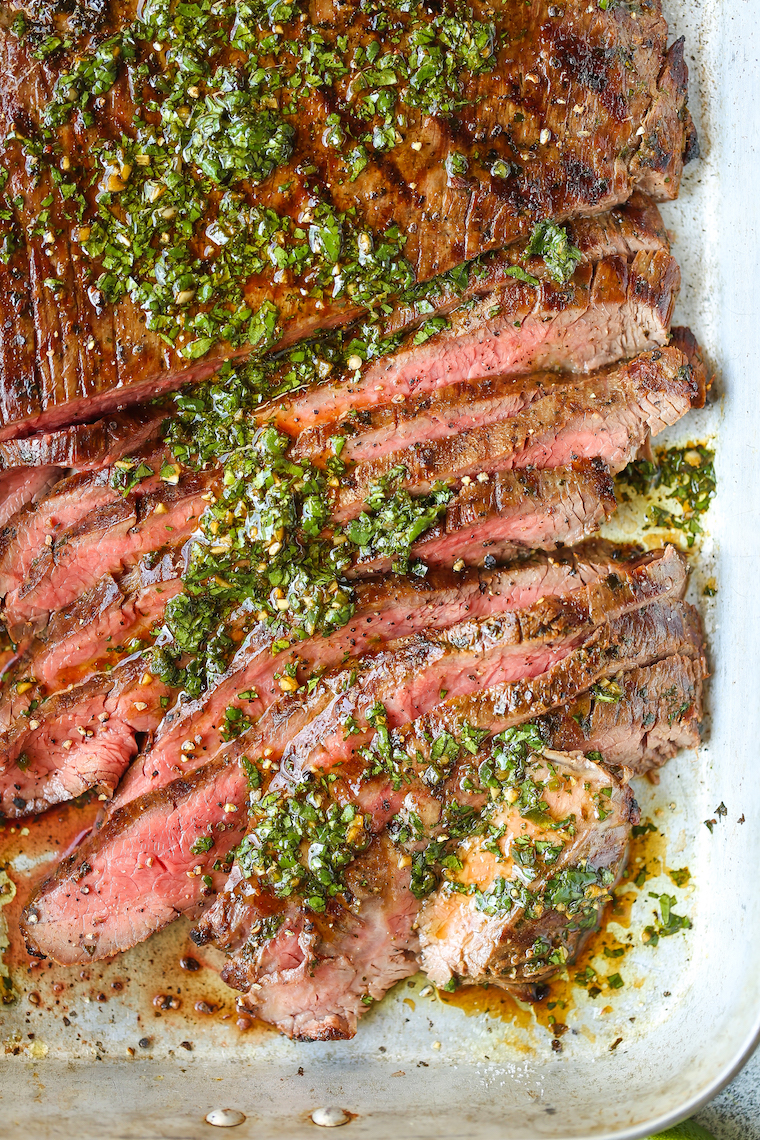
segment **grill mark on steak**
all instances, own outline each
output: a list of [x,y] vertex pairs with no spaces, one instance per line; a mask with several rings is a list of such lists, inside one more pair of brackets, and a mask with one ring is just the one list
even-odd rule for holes
[[538,391],[528,405],[503,418],[498,408],[493,420],[465,429],[459,420],[462,413],[467,419],[471,406],[468,387],[459,394],[460,415],[454,412],[446,426],[446,437],[429,440],[424,417],[419,422],[420,439],[409,446],[356,465],[336,493],[336,517],[344,521],[359,514],[374,484],[394,469],[403,468],[406,473],[402,484],[417,494],[427,494],[436,482],[450,483],[480,474],[513,469],[550,469],[584,459],[602,459],[615,474],[629,463],[648,439],[679,420],[699,398],[700,386],[685,355],[674,348],[649,352],[607,374]]
[[[303,662],[301,677],[307,677],[315,664],[325,668],[341,666],[337,681],[328,682],[337,694],[363,654],[373,653],[358,670],[393,661],[394,649],[382,649],[391,640],[395,647],[411,644],[398,639],[419,636],[414,645],[429,645],[432,655],[436,653],[433,631],[456,627],[465,638],[470,627],[463,620],[486,623],[500,614],[517,613],[517,618],[502,627],[506,636],[511,628],[518,647],[522,628],[540,646],[549,640],[552,620],[560,630],[563,612],[578,632],[585,620],[591,624],[603,620],[607,613],[663,597],[681,597],[686,583],[685,561],[673,547],[615,563],[610,546],[600,544],[553,561],[535,555],[526,565],[489,572],[468,571],[455,585],[449,572],[431,572],[429,582],[414,585],[404,580],[359,583],[356,613],[347,630],[293,644],[293,654]],[[240,705],[253,721],[272,710],[253,730],[262,737],[272,728],[265,745],[275,750],[274,733],[279,737],[318,715],[329,695],[322,685],[303,707],[303,696],[284,697],[275,681],[291,651],[272,656],[270,632],[255,631],[232,661],[229,673],[209,695],[171,710],[157,731],[153,747],[134,762],[117,793],[115,807],[205,761],[223,745],[224,710],[231,704]],[[251,702],[241,701],[237,694],[254,689],[259,696]],[[361,638],[362,627],[369,631],[369,641]],[[187,741],[195,745],[188,753]]]
[[[68,964],[101,958],[134,945],[201,900],[201,881],[190,882],[186,872],[199,864],[207,874],[215,858],[223,858],[240,839],[239,823],[247,805],[248,783],[238,758],[254,753],[246,733],[202,767],[164,787],[145,794],[113,812],[100,831],[92,834],[36,892],[24,914],[22,928],[30,953]],[[659,611],[654,623],[643,618],[657,603],[638,614],[612,622],[605,637],[604,648],[590,663],[588,650],[579,649],[552,671],[538,689],[536,681],[512,686],[510,724],[533,719],[558,706],[544,703],[564,692],[570,701],[601,677],[680,654],[698,662],[702,644],[693,619],[674,621]],[[209,824],[231,823],[238,831],[229,843],[214,830],[215,847],[206,855],[191,856],[188,842],[178,844],[175,824],[167,825],[167,813],[175,819],[175,812],[198,827],[192,834],[205,833]],[[225,904],[221,901],[202,923],[197,936],[199,943],[215,937],[209,921]],[[122,878],[119,861],[126,867],[125,876],[135,876],[134,888],[117,891]],[[108,892],[104,908],[92,896],[95,888]],[[637,731],[632,738],[631,757],[638,755],[641,738]],[[378,819],[379,828],[387,822],[387,816]],[[145,857],[138,866],[136,852]],[[238,810],[225,812],[225,805]],[[558,684],[553,676],[561,671]]]
[[[498,248],[526,234],[537,220],[600,212],[627,198],[638,183],[662,199],[676,196],[685,154],[693,152],[693,125],[685,108],[685,71],[681,44],[667,50],[667,28],[657,6],[639,14],[570,8],[560,17],[547,18],[543,6],[528,8],[516,0],[498,12],[497,28],[509,32],[492,73],[461,77],[462,106],[447,122],[408,107],[405,139],[386,155],[374,157],[355,181],[346,178],[340,157],[323,142],[323,128],[332,104],[316,89],[299,101],[296,148],[291,162],[245,197],[284,212],[301,210],[311,188],[304,167],[319,170],[326,200],[340,211],[355,209],[357,225],[378,236],[395,220],[407,230],[406,254],[421,281],[487,249]],[[211,359],[188,368],[180,356],[144,327],[128,299],[114,308],[95,305],[88,294],[89,281],[56,192],[51,212],[52,243],[31,235],[12,260],[18,302],[9,306],[15,336],[22,328],[33,349],[19,353],[11,343],[1,355],[7,366],[2,383],[5,435],[61,428],[83,416],[100,415],[214,370],[230,348],[223,345]],[[11,128],[27,138],[50,100],[55,79],[89,43],[87,35],[44,61],[33,60],[31,42],[7,31],[8,11],[0,31],[0,66],[4,75],[24,77],[18,85],[5,84],[0,103],[6,130],[5,161],[10,173],[8,199],[23,199],[16,217],[27,233],[53,186],[45,170],[33,187],[25,177],[23,151]],[[79,184],[89,198],[96,142],[119,141],[134,132],[134,106],[123,74],[94,111],[94,125],[88,130],[80,120],[54,131],[56,148],[69,158]],[[274,298],[292,340],[351,318],[357,307],[341,298],[319,310],[299,293],[300,280],[279,286],[264,272],[244,286],[245,301],[255,312],[261,300]],[[350,42],[362,42],[365,15],[355,3],[319,28],[329,42],[345,26]],[[487,137],[489,152],[510,162],[510,176],[498,179],[475,156]],[[132,10],[108,3],[98,39],[128,20]],[[444,160],[455,151],[471,157],[467,178],[448,176]],[[65,286],[55,297],[41,283],[54,276]],[[220,193],[213,195],[208,214],[213,216]],[[548,129],[550,142],[534,143]],[[289,183],[289,199],[277,188]],[[410,149],[419,136],[421,150]],[[336,81],[339,94],[347,80]],[[127,350],[119,360],[117,345]]]

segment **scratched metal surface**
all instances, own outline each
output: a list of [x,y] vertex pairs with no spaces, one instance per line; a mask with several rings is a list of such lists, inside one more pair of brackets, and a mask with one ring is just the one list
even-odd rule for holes
[[[37,1008],[24,1001],[0,1014],[0,1040],[16,1041],[0,1077],[0,1133],[4,1137],[66,1137],[138,1140],[192,1138],[214,1134],[203,1118],[213,1106],[228,1105],[247,1114],[235,1137],[313,1137],[310,1113],[318,1105],[339,1104],[351,1113],[348,1136],[491,1140],[632,1140],[698,1111],[735,1075],[760,1033],[760,901],[756,869],[760,863],[760,784],[755,777],[760,726],[756,662],[760,644],[760,617],[754,575],[760,555],[755,488],[760,486],[758,405],[754,372],[755,299],[759,294],[755,193],[760,115],[756,0],[726,6],[718,0],[671,0],[666,9],[675,35],[686,34],[692,74],[692,101],[700,127],[704,158],[689,171],[680,201],[664,210],[685,275],[678,320],[692,324],[717,372],[720,401],[682,428],[681,439],[717,436],[719,488],[694,582],[698,595],[705,575],[715,573],[719,589],[706,614],[713,672],[707,745],[668,764],[658,789],[643,783],[636,789],[645,813],[660,812],[670,866],[689,865],[693,885],[680,895],[694,925],[691,934],[662,941],[655,955],[641,944],[626,956],[626,986],[610,996],[607,1013],[580,993],[558,1055],[545,1028],[466,1012],[403,986],[367,1015],[354,1042],[294,1044],[272,1033],[236,1034],[232,1017],[187,1025],[180,1014],[155,1020],[149,996],[160,989],[164,971],[185,945],[186,929],[179,925],[106,967],[87,984],[109,988],[118,977],[132,980],[104,1004],[90,999],[83,982],[73,1027],[65,1026],[52,998]],[[757,1137],[757,1131],[736,1131],[729,1115],[738,1084],[699,1116],[726,1140]],[[729,812],[712,834],[702,825],[722,800]],[[644,891],[631,915],[634,930],[649,917]],[[750,1075],[745,1100],[750,1104],[756,1083]],[[650,889],[673,889],[666,877]],[[20,979],[27,991],[41,983]],[[218,988],[217,1001],[233,1006]]]

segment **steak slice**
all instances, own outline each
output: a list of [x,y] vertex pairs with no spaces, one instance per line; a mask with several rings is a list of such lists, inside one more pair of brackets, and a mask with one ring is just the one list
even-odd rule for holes
[[[354,621],[329,637],[294,643],[293,649],[273,656],[271,631],[256,630],[232,662],[228,676],[208,695],[170,710],[159,728],[152,748],[135,761],[118,792],[115,807],[205,761],[222,746],[226,708],[239,706],[252,721],[271,711],[257,726],[271,751],[280,751],[276,741],[324,710],[332,692],[340,694],[346,676],[377,668],[377,677],[404,677],[403,665],[396,668],[395,650],[403,645],[413,673],[422,669],[425,652],[429,652],[431,669],[445,652],[448,634],[436,640],[434,631],[452,629],[452,650],[463,637],[462,650],[468,650],[467,639],[481,622],[487,630],[500,614],[517,614],[495,627],[489,641],[493,653],[501,636],[518,651],[527,639],[544,656],[554,630],[561,641],[563,619],[570,639],[609,614],[659,598],[682,596],[687,573],[683,558],[673,547],[615,563],[610,545],[602,544],[553,560],[535,556],[522,565],[489,572],[466,571],[455,587],[452,574],[440,571],[413,585],[409,580],[359,584]],[[302,694],[285,698],[276,679],[293,653],[302,664],[297,677],[304,683],[313,668],[342,666],[335,679],[328,676],[304,705]],[[463,669],[464,653],[454,659],[453,669]],[[241,700],[239,693],[256,692],[254,699]],[[375,655],[358,664],[356,659],[368,652]],[[474,639],[469,657],[480,652]],[[432,693],[442,686],[429,680]],[[361,636],[362,627],[370,632],[368,641]]]
[[677,376],[680,368],[687,367],[695,384],[690,405],[703,406],[705,381],[703,367],[674,347],[642,354],[633,361],[582,379],[567,373],[543,372],[526,377],[491,376],[462,385],[448,385],[432,394],[411,398],[403,403],[376,406],[337,422],[306,429],[295,440],[290,452],[294,459],[308,459],[322,467],[333,454],[335,436],[344,437],[340,455],[344,462],[358,464],[360,471],[374,461],[462,433],[469,434],[527,412],[544,400],[570,398],[575,394],[594,393],[594,399],[598,399],[597,389],[612,396],[617,386],[629,379],[634,384],[650,369],[656,369],[655,377]]
[[[165,165],[148,142],[150,163],[130,162],[145,97],[161,105],[178,81],[171,108],[186,94],[172,57],[154,47],[161,30],[151,25],[152,9],[140,10],[145,23],[127,31],[134,10],[112,2],[100,4],[83,21],[60,19],[61,49],[38,60],[37,43],[50,32],[44,20],[19,37],[11,28],[14,5],[6,5],[0,37],[0,67],[7,78],[3,95],[5,188],[18,244],[8,266],[0,360],[4,369],[3,418],[7,435],[64,427],[78,418],[99,416],[215,369],[231,352],[248,353],[260,327],[248,318],[274,299],[286,335],[293,340],[351,319],[375,296],[431,277],[483,252],[525,237],[536,222],[600,212],[627,198],[637,184],[662,199],[676,196],[684,160],[694,152],[694,130],[686,108],[686,72],[681,41],[667,48],[667,27],[657,4],[636,13],[569,6],[559,15],[512,0],[495,13],[477,4],[472,18],[441,11],[395,12],[386,28],[358,3],[308,5],[306,22],[292,20],[273,41],[268,17],[248,14],[244,44],[234,10],[202,10],[203,32],[188,34],[182,12],[167,14],[166,42],[178,40],[200,69],[232,76],[253,55],[267,74],[268,118],[254,118],[275,151],[262,179],[225,166],[238,121],[218,125],[219,136],[203,159],[199,152],[215,101],[189,96],[185,118],[160,110],[154,128],[184,178],[176,205],[137,212],[152,196]],[[374,40],[397,80],[374,88],[357,63]],[[57,162],[37,161],[34,181],[26,175],[24,141],[38,134],[46,115],[45,137]],[[286,272],[256,228],[274,214],[290,259]],[[169,237],[171,263],[145,254],[144,229]],[[122,51],[103,65],[92,60],[105,38],[127,32]],[[369,238],[370,272],[331,275],[335,263],[355,268],[366,247]],[[175,265],[196,271],[196,289],[176,289]],[[367,117],[368,146],[355,150],[356,125]],[[318,237],[325,210],[334,220],[323,245]],[[113,229],[132,243],[117,257]],[[99,75],[96,96],[82,81],[94,69]],[[223,284],[226,310],[208,292]],[[239,259],[224,251],[230,240],[247,254]],[[403,114],[403,133],[385,122]],[[438,77],[431,86],[421,75],[430,66]],[[34,227],[44,208],[48,230]]]
[[[23,921],[31,954],[54,957],[56,961],[83,962],[105,958],[141,941],[202,902],[209,889],[203,880],[208,875],[218,890],[226,874],[213,869],[240,842],[245,826],[244,805],[248,787],[243,777],[243,796],[239,814],[223,808],[240,800],[241,769],[236,762],[216,771],[212,780],[204,768],[124,807],[90,834],[42,886],[28,907]],[[191,850],[200,838],[211,837],[214,843],[207,851]]]
[[641,609],[624,614],[597,628],[582,647],[566,656],[544,677],[534,681],[527,687],[506,683],[483,689],[471,696],[449,699],[405,728],[403,734],[403,751],[422,760],[430,754],[430,742],[445,732],[460,739],[464,726],[496,734],[517,723],[574,699],[575,694],[586,692],[598,679],[652,664],[672,656],[686,656],[695,661],[702,677],[707,676],[700,618],[694,607],[679,601],[655,601]]
[[565,751],[599,752],[607,766],[625,767],[633,776],[658,768],[680,750],[697,748],[700,742],[699,725],[702,718],[702,689],[704,670],[703,662],[687,656],[673,655],[644,668],[633,669],[618,676],[617,681],[621,694],[618,700],[610,700],[611,692],[602,693],[602,700],[592,691],[585,693],[565,709],[549,713],[535,722],[548,747]]
[[542,369],[589,372],[668,341],[671,316],[680,285],[680,270],[666,249],[636,251],[629,260],[614,255],[579,267],[565,286],[544,280],[537,289],[508,276],[511,266],[500,257],[484,264],[471,298],[449,312],[448,326],[419,343],[420,333],[410,332],[396,351],[286,399],[279,398],[260,413],[290,435],[353,415],[372,407],[433,393],[440,388],[491,375],[523,375]]
[[117,412],[103,419],[59,430],[0,442],[0,461],[6,468],[54,466],[84,472],[111,465],[124,456],[135,454],[156,437],[166,417],[166,411],[148,405],[121,412]]
[[0,527],[5,527],[9,520],[26,506],[45,496],[62,477],[63,473],[58,467],[46,465],[32,470],[8,470],[0,474]]
[[[57,482],[46,495],[27,505],[10,518],[0,534],[0,597],[24,584],[34,560],[49,543],[47,538],[56,538],[61,532],[77,523],[93,510],[122,501],[123,495],[115,484],[115,472],[110,467],[90,473],[74,474]],[[137,483],[130,494],[138,497],[161,486],[159,478],[148,478]],[[159,452],[145,456],[146,464],[158,471],[165,453]]]
[[491,419],[486,413],[481,423],[466,429],[459,419],[469,420],[474,415],[468,386],[460,390],[456,411],[451,410],[445,438],[426,438],[424,417],[419,424],[419,440],[403,448],[357,464],[337,493],[337,519],[350,519],[360,512],[375,483],[402,467],[405,473],[401,484],[417,494],[427,494],[436,482],[455,483],[478,474],[517,469],[543,469],[567,466],[580,459],[600,459],[616,474],[632,460],[648,439],[679,420],[703,396],[704,386],[695,375],[685,355],[675,348],[655,349],[610,372],[548,388],[538,380],[539,390],[529,393],[524,405],[505,415],[502,411],[504,400],[500,391]]
[[52,805],[71,799],[96,787],[104,798],[110,798],[127,766],[137,751],[137,734],[153,731],[163,713],[162,701],[172,692],[158,679],[149,674],[139,658],[127,660],[110,672],[93,676],[78,686],[63,690],[42,703],[29,716],[21,714],[0,737],[0,817],[14,818],[43,811]]
[[4,616],[10,631],[45,622],[50,613],[68,604],[96,583],[104,574],[118,572],[134,564],[144,555],[192,534],[206,505],[204,498],[217,476],[214,471],[184,474],[175,485],[161,482],[156,490],[130,494],[97,507],[64,529],[58,531],[33,559],[23,581],[4,596]]
[[3,596],[23,583],[33,560],[44,547],[46,537],[69,526],[91,510],[103,504],[115,501],[116,494],[109,482],[110,472],[98,472],[91,475],[75,475],[55,483],[48,494],[43,494],[38,502],[30,501],[8,519],[0,535],[0,592]]
[[[329,901],[324,915],[308,912],[298,900],[288,900],[282,910],[274,911],[279,927],[273,938],[256,937],[265,931],[249,933],[243,949],[222,968],[222,977],[227,984],[246,993],[245,1006],[256,1016],[297,1040],[331,1040],[351,1038],[355,1034],[359,1017],[397,982],[419,972],[419,946],[416,931],[419,903],[410,890],[410,869],[399,866],[398,852],[383,834],[346,870],[346,896]],[[246,910],[251,906],[244,890],[240,900]],[[250,883],[244,883],[252,895],[258,893]]]
[[112,667],[127,654],[136,652],[142,639],[149,639],[154,623],[161,618],[166,602],[183,588],[180,576],[183,563],[180,555],[170,551],[158,559],[150,559],[150,567],[143,562],[116,579],[109,574],[69,605],[52,615],[50,621],[26,647],[11,670],[3,676],[0,706],[0,728],[5,729],[26,709],[60,689],[79,683],[91,675]]
[[609,770],[579,754],[550,751],[530,756],[505,786],[524,795],[527,782],[542,804],[540,812],[500,798],[486,811],[488,830],[485,835],[469,835],[455,851],[460,867],[423,903],[418,918],[422,968],[436,985],[443,986],[454,980],[474,984],[493,983],[507,988],[540,982],[573,959],[595,925],[625,862],[631,823],[638,823],[639,813],[630,787],[610,774]]
[[[434,722],[438,705],[442,715],[483,699],[489,691],[511,693],[513,683],[520,702],[529,679],[561,675],[560,663],[566,660],[569,668],[577,667],[573,651],[589,644],[589,659],[606,659],[608,637],[618,638],[617,623],[629,618],[632,623],[653,624],[653,638],[659,638],[661,623],[683,628],[682,602],[655,601],[640,610],[641,598],[622,587],[614,595],[602,584],[563,599],[551,599],[526,611],[463,624],[434,635],[420,635],[398,644],[392,643],[368,662],[352,663],[335,676],[326,676],[323,682],[332,695],[325,701],[319,686],[315,689],[320,710],[297,734],[293,734],[282,752],[271,735],[260,734],[280,764],[280,773],[274,780],[275,788],[302,780],[306,774],[352,761],[376,736],[373,711],[380,705],[387,730],[401,729],[408,721],[420,725],[428,714]],[[356,674],[356,681],[349,687],[346,680]],[[566,703],[567,695],[549,704]]]
[[[571,466],[544,470],[504,471],[462,487],[438,521],[426,530],[411,548],[411,555],[431,566],[451,565],[486,566],[516,558],[530,549],[552,550],[559,546],[572,546],[593,534],[612,513],[616,505],[612,479],[605,465],[600,460],[580,460]],[[361,551],[345,575],[350,579],[389,571],[396,557],[371,550]]]
[[[22,925],[30,952],[67,964],[100,959],[142,941],[181,912],[191,910],[204,899],[202,878],[186,874],[200,865],[202,874],[210,874],[215,861],[223,862],[238,842],[247,819],[249,775],[239,758],[254,760],[262,745],[256,741],[257,725],[196,770],[159,789],[147,792],[113,812],[100,831],[92,834],[37,891],[26,910]],[[604,649],[590,662],[588,649],[576,650],[537,685],[536,681],[511,686],[510,725],[532,720],[555,708],[559,692],[569,702],[601,677],[665,659],[676,653],[699,662],[700,645],[693,617],[684,609],[679,638],[673,613],[669,622],[660,610],[654,622],[641,617],[657,607],[655,603],[629,621],[626,617],[612,623],[604,638]],[[221,918],[230,902],[225,894],[202,921],[196,938],[200,942],[218,939],[223,944],[230,937]],[[117,859],[127,860],[127,875],[136,875],[134,888],[111,890],[107,872]],[[373,826],[382,830],[399,804],[384,807],[381,801]],[[213,845],[208,852],[191,852],[192,838],[211,833]],[[630,759],[638,758],[643,738],[639,726],[633,726]],[[250,928],[267,916],[250,907],[247,914]],[[189,837],[184,843],[177,843],[177,826]],[[235,922],[245,940],[241,912]],[[233,870],[232,886],[241,879]],[[141,861],[136,868],[135,852],[140,852]],[[102,906],[99,893],[107,892]],[[214,877],[217,890],[222,883]]]

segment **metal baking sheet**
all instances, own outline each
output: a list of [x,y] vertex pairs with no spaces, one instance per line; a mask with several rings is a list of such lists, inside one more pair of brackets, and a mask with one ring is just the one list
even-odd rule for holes
[[[636,795],[666,836],[661,865],[691,869],[691,885],[677,894],[694,930],[661,942],[655,953],[638,941],[624,959],[625,987],[596,1001],[576,991],[559,1054],[551,1050],[551,1033],[526,1010],[512,1018],[446,1004],[420,980],[400,986],[363,1020],[355,1041],[303,1045],[266,1030],[238,1027],[233,997],[205,967],[191,974],[177,969],[177,959],[190,950],[186,925],[179,924],[110,964],[83,972],[43,966],[18,980],[24,994],[19,1004],[0,1009],[0,1037],[6,1049],[0,1086],[0,1136],[15,1137],[201,1138],[215,1133],[204,1117],[214,1107],[230,1107],[246,1115],[235,1137],[314,1137],[313,1109],[336,1104],[350,1115],[345,1136],[521,1140],[634,1139],[692,1114],[734,1074],[760,1034],[760,828],[760,785],[756,773],[760,734],[760,608],[754,575],[760,562],[757,496],[760,485],[760,423],[755,372],[756,299],[760,295],[756,195],[760,109],[757,0],[728,5],[716,0],[672,0],[665,9],[674,35],[685,34],[691,73],[691,105],[699,125],[703,156],[687,173],[680,201],[663,209],[685,277],[676,321],[692,324],[716,370],[717,402],[681,427],[681,440],[716,436],[719,487],[691,590],[700,596],[706,575],[717,577],[717,597],[699,600],[707,623],[713,677],[708,692],[707,743],[695,754],[683,754],[665,768],[659,788],[640,780]],[[651,902],[641,890],[632,906],[631,931],[644,926]],[[18,871],[42,856],[19,838]],[[728,811],[711,833],[704,824],[722,802]],[[153,1004],[158,993],[182,1003],[178,1010]],[[654,891],[674,890],[666,875],[647,884]]]

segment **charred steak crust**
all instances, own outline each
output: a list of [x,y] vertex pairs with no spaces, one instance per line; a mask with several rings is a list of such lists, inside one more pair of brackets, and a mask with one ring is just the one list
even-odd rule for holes
[[137,453],[158,434],[167,414],[160,409],[142,405],[128,411],[115,413],[103,419],[50,432],[6,441],[0,444],[0,461],[6,468],[33,467],[52,465],[84,472],[109,466],[124,456]]
[[[684,158],[694,152],[694,131],[686,106],[686,72],[681,41],[667,49],[667,27],[656,3],[634,16],[625,8],[600,9],[573,2],[556,14],[545,5],[512,0],[497,15],[474,4],[474,17],[495,21],[488,65],[457,71],[456,97],[450,109],[405,105],[406,133],[387,150],[367,152],[364,166],[353,179],[329,117],[335,115],[344,135],[353,122],[358,98],[346,63],[333,79],[330,99],[322,82],[305,88],[290,114],[283,100],[278,111],[285,133],[292,133],[292,154],[252,192],[240,183],[244,204],[270,207],[295,221],[314,198],[315,184],[303,170],[316,170],[325,209],[355,212],[356,229],[379,240],[395,222],[406,234],[404,253],[413,277],[422,282],[465,260],[523,237],[537,220],[600,212],[627,198],[636,186],[663,200],[677,195]],[[246,353],[245,334],[193,363],[142,324],[143,313],[129,296],[108,303],[89,272],[89,234],[72,227],[66,203],[44,162],[33,188],[26,178],[23,140],[36,133],[56,93],[56,81],[107,34],[119,34],[134,15],[133,6],[104,4],[98,30],[61,19],[72,47],[35,59],[35,36],[20,36],[10,29],[14,8],[7,6],[0,31],[0,63],[4,76],[24,76],[19,84],[5,83],[3,162],[10,175],[5,191],[21,241],[7,264],[0,268],[5,309],[0,347],[5,438],[35,430],[55,430],[210,374],[230,352]],[[109,140],[116,149],[135,129],[137,88],[129,77],[125,52],[99,103],[84,99],[91,122],[79,115],[49,126],[56,152],[69,160],[69,181],[88,199],[87,221],[98,187],[97,143]],[[345,291],[320,308],[301,294],[301,279],[286,283],[265,267],[238,284],[250,312],[274,300],[289,340],[346,320],[362,309]],[[370,38],[394,50],[395,25],[384,33],[356,2],[335,6],[308,5],[307,15],[341,58],[337,37],[347,36],[346,60]],[[279,65],[285,74],[297,70],[301,41],[315,31],[308,19],[283,35]],[[149,40],[138,40],[136,66],[143,62],[151,74],[166,68]],[[49,241],[32,232],[41,203],[51,193]],[[218,209],[223,186],[203,197],[203,229]],[[435,15],[420,10],[399,22],[410,27],[434,24]],[[212,52],[214,66],[230,62],[229,33]],[[117,171],[106,191],[117,197],[125,189]],[[481,138],[487,137],[494,161],[480,162]],[[146,175],[122,162],[126,184]],[[189,314],[212,309],[190,299]]]

